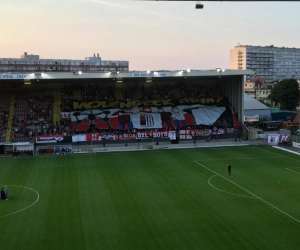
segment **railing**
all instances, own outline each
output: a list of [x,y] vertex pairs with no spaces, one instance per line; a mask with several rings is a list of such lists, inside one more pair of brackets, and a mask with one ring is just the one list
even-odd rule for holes
[[293,142],[300,143],[300,135],[292,135],[291,140]]
[[243,124],[245,123],[241,123],[242,127],[242,133],[243,131],[242,137],[243,135],[243,140],[248,140],[249,132],[248,128]]

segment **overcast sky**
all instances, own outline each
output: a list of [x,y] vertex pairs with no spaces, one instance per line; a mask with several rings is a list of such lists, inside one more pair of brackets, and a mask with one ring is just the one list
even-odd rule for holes
[[229,50],[238,44],[245,45],[257,45],[266,46],[270,45],[300,48],[300,2],[263,2],[259,3],[251,2],[238,3],[234,2],[208,2],[202,1],[205,9],[199,10],[194,9],[196,1],[188,2],[169,2],[118,0],[1,0],[0,29],[0,58],[19,58],[23,52],[40,55],[41,59],[51,58],[56,59],[83,59],[98,52],[103,60],[128,60],[130,64],[130,70],[147,70],[213,69],[218,67],[229,68]]

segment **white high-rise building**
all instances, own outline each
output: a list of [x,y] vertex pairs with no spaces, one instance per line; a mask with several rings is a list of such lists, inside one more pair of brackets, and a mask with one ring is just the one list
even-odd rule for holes
[[255,71],[255,76],[250,76],[246,79],[253,78],[265,78],[267,82],[271,82],[278,81],[291,78],[296,79],[300,79],[300,49],[298,48],[274,47],[274,45],[268,46],[239,45],[230,50],[230,69],[252,70]]

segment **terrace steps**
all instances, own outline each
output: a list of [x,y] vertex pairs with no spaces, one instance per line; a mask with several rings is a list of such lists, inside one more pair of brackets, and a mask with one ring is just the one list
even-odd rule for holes
[[53,92],[54,101],[53,104],[53,123],[56,124],[60,119],[60,112],[61,108],[60,110],[61,98],[61,92],[60,90],[56,90],[54,91]]
[[73,99],[80,101],[81,101],[81,92],[78,90],[74,90],[73,93]]
[[115,95],[116,100],[123,100],[123,96],[122,91],[121,89],[115,89],[114,93]]

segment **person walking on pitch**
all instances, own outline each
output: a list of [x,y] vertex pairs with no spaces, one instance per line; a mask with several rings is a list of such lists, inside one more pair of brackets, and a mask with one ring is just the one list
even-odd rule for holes
[[231,165],[229,163],[227,166],[229,175],[231,175]]

